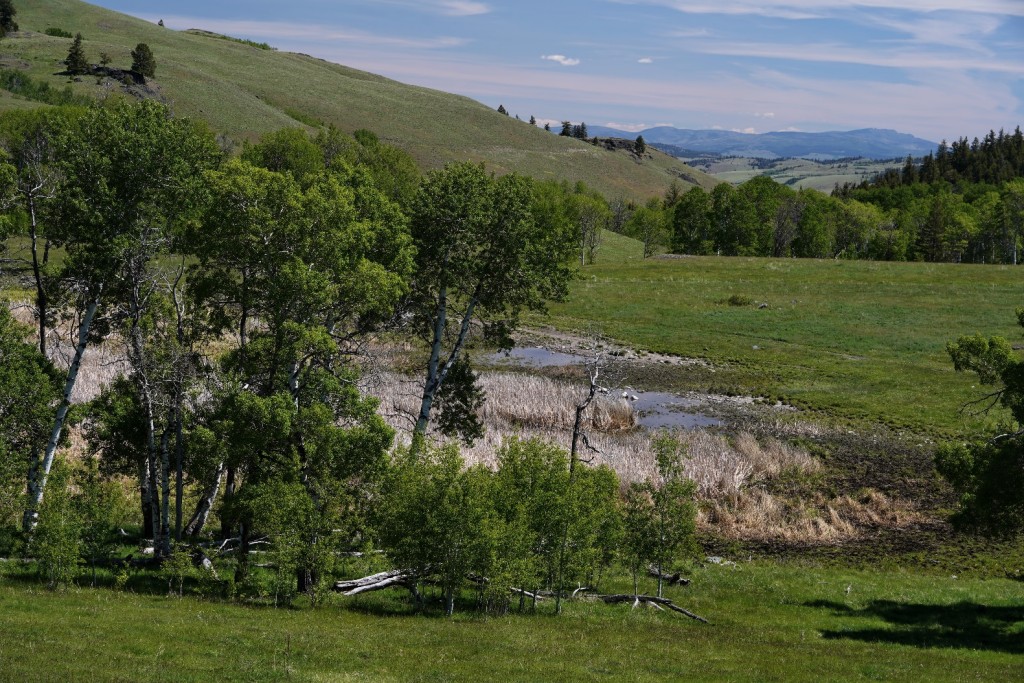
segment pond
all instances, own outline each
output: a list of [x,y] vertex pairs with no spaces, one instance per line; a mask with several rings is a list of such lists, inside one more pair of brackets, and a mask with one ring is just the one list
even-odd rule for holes
[[[703,414],[692,409],[700,405],[699,401],[668,392],[642,391],[626,387],[609,390],[614,395],[623,396],[632,401],[637,414],[637,423],[646,429],[677,428],[688,429],[722,425],[721,421]],[[537,369],[548,367],[562,367],[585,364],[588,360],[586,355],[554,351],[541,347],[516,347],[507,352],[495,353],[488,357],[488,361],[505,365],[511,364],[522,368]]]

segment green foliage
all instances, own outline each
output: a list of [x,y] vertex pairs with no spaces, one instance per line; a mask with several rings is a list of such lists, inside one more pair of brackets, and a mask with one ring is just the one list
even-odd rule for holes
[[450,616],[454,608],[454,597],[463,584],[467,573],[479,567],[486,550],[485,522],[488,512],[487,499],[475,476],[463,471],[461,458],[455,446],[424,448],[399,454],[385,483],[378,511],[379,519],[377,530],[382,546],[395,565],[412,571],[421,579],[431,577],[436,579],[446,599],[446,611]]
[[37,348],[24,342],[27,330],[13,319],[6,305],[0,302],[0,527],[10,522],[18,509],[23,508],[26,472],[35,465],[41,448],[49,435],[54,410],[61,394],[62,376],[39,352]]
[[156,64],[155,57],[150,47],[145,43],[139,43],[131,52],[132,62],[131,71],[139,74],[145,78],[155,78]]
[[89,64],[85,56],[82,44],[83,39],[81,33],[77,33],[65,59],[66,73],[73,75],[82,75],[87,73],[90,69]]
[[[958,521],[976,528],[1000,534],[1017,534],[1024,530],[1024,400],[1024,362],[1014,351],[1010,343],[1002,337],[986,338],[978,334],[947,343],[947,350],[957,372],[974,372],[982,385],[995,386],[996,390],[980,400],[984,408],[989,409],[998,402],[1008,409],[1013,418],[1013,424],[1000,427],[1002,432],[986,441],[944,444],[936,453],[936,467],[961,495]],[[1017,308],[1018,323],[1024,328],[1024,308]]]
[[641,134],[636,139],[634,145],[634,151],[636,155],[641,156],[645,154],[647,149],[646,142]]
[[58,106],[74,105],[79,106],[87,106],[94,101],[89,97],[75,94],[69,86],[61,89],[52,87],[49,83],[33,79],[22,71],[11,69],[0,69],[0,88],[31,100]]
[[78,492],[74,500],[81,523],[81,550],[83,558],[90,563],[92,571],[92,584],[96,584],[96,566],[99,561],[107,558],[119,541],[118,530],[129,516],[129,502],[121,485],[117,482],[102,476],[97,458],[94,456],[87,459],[77,473],[76,482]]
[[317,175],[323,172],[325,166],[322,151],[301,128],[287,128],[276,132],[266,135],[255,145],[246,145],[242,153],[242,159],[254,165],[279,173],[290,173],[300,184],[304,184]]
[[186,580],[195,577],[197,573],[192,557],[191,548],[187,544],[174,543],[170,554],[161,565],[161,573],[168,586],[168,596],[176,593],[178,597],[182,597],[184,592],[184,584]]
[[[483,167],[469,163],[452,164],[425,177],[412,208],[410,227],[416,251],[415,275],[407,304],[415,332],[430,344],[430,353],[417,432],[424,433],[429,422],[432,403],[461,354],[471,323],[482,322],[485,335],[501,348],[511,348],[511,335],[524,311],[544,311],[548,301],[564,299],[573,272],[570,263],[574,242],[572,233],[563,226],[536,219],[536,185],[531,180],[512,174],[496,178],[487,174]],[[476,417],[470,413],[463,413],[449,422],[463,435],[475,429]],[[451,407],[463,407],[471,404],[464,401],[447,404]],[[471,380],[471,372],[459,376]]]
[[17,23],[14,19],[17,13],[17,11],[13,4],[13,0],[0,0],[0,38],[4,37],[9,33],[18,31],[19,27]]
[[73,38],[73,35],[69,32],[63,29],[56,27],[47,28],[44,32],[47,35],[55,37],[68,38]]
[[51,472],[47,489],[47,494],[39,511],[40,520],[33,533],[28,549],[30,554],[36,559],[41,577],[46,581],[48,587],[53,589],[70,584],[75,577],[82,550],[81,536],[82,532],[82,522],[71,491],[71,467],[65,462],[59,461]]

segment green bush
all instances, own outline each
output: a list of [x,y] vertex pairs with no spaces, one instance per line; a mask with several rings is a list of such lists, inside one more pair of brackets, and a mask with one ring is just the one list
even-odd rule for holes
[[54,27],[49,28],[45,29],[44,33],[49,36],[64,38],[73,38],[73,34],[60,28]]

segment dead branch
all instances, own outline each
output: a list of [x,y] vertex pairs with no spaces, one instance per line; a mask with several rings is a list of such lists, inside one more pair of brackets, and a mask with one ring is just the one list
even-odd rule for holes
[[679,572],[674,573],[660,572],[656,566],[652,565],[648,568],[649,575],[655,578],[659,578],[670,585],[679,585],[686,586],[690,584],[690,579],[682,577]]
[[671,599],[647,595],[619,594],[614,594],[610,595],[593,595],[591,599],[598,599],[608,604],[619,604],[629,602],[636,606],[640,604],[650,604],[667,608],[703,623],[708,623],[707,620],[677,605]]

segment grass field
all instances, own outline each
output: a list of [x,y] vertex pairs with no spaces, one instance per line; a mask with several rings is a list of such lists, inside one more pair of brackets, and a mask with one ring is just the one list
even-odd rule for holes
[[73,589],[60,594],[38,589],[21,578],[0,579],[0,680],[9,681],[381,681],[591,681],[595,680],[792,681],[1010,681],[1024,678],[1024,609],[1020,601],[1020,582],[885,573],[754,563],[694,569],[690,588],[670,588],[669,596],[711,622],[706,626],[672,613],[588,603],[571,603],[559,618],[543,602],[539,614],[487,617],[463,611],[450,620],[433,613],[413,615],[403,593],[373,594],[317,608],[275,609],[98,589]]
[[800,189],[810,188],[829,193],[836,184],[857,183],[870,179],[889,168],[900,167],[900,163],[862,159],[838,162],[832,161],[819,162],[806,159],[780,159],[772,162],[769,168],[760,168],[753,159],[736,157],[716,159],[684,159],[688,163],[720,180],[735,184],[739,184],[759,175],[767,175],[778,183]]
[[[611,197],[661,196],[675,178],[691,176],[707,188],[718,182],[659,151],[639,163],[632,155],[553,135],[468,98],[401,83],[301,54],[267,50],[197,32],[173,30],[75,0],[35,0],[17,5],[21,31],[5,38],[0,47],[0,66],[19,69],[60,89],[70,84],[76,92],[99,98],[123,93],[123,85],[109,78],[82,77],[73,82],[60,72],[72,40],[44,35],[43,30],[54,27],[85,36],[83,46],[89,63],[98,63],[101,51],[111,55],[113,67],[127,69],[131,63],[130,51],[141,41],[153,48],[158,72],[147,95],[168,103],[177,115],[206,120],[214,130],[241,142],[271,131],[317,121],[335,125],[347,133],[364,127],[412,154],[423,168],[434,168],[453,160],[483,161],[495,172],[517,171],[542,179],[581,181]],[[0,95],[0,110],[25,107],[25,101]],[[527,120],[532,112],[518,112]]]
[[611,338],[646,350],[708,359],[714,368],[689,367],[676,373],[664,372],[650,381],[686,388],[768,396],[844,418],[883,423],[939,435],[963,434],[977,428],[983,419],[957,414],[962,404],[983,394],[974,376],[955,373],[943,346],[961,334],[1001,334],[1014,341],[1020,337],[1013,309],[1022,303],[1022,272],[1008,266],[823,260],[699,257],[642,259],[638,243],[608,234],[596,265],[585,268],[567,303],[553,306],[549,322],[562,329],[598,329]]

